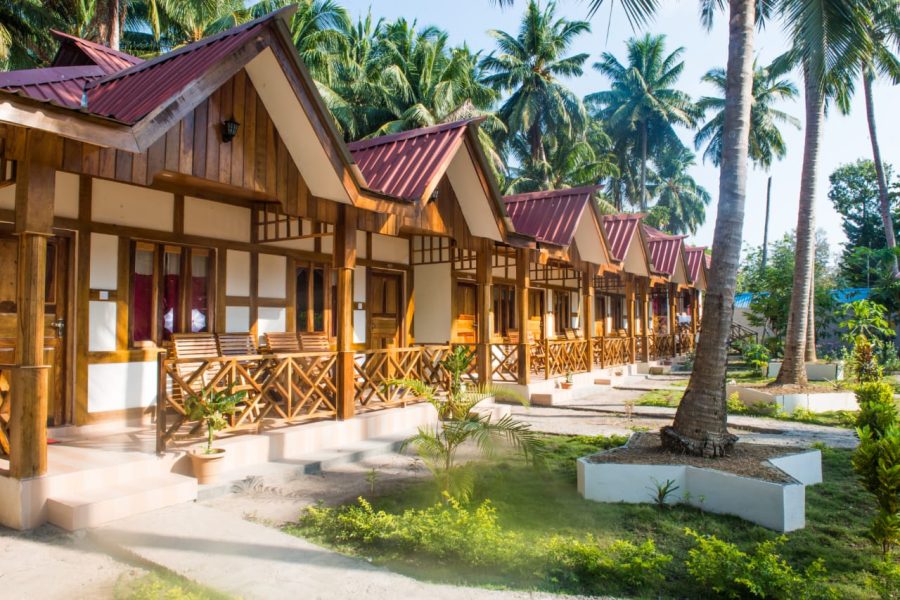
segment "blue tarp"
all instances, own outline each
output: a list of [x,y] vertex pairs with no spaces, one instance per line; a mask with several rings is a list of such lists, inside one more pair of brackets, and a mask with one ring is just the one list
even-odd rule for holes
[[[844,289],[834,290],[831,294],[833,299],[839,304],[843,304],[870,298],[871,292],[871,288],[846,288]],[[740,309],[749,309],[753,298],[758,293],[752,292],[736,293],[735,300],[735,308]],[[760,295],[766,295],[768,292],[761,292]]]

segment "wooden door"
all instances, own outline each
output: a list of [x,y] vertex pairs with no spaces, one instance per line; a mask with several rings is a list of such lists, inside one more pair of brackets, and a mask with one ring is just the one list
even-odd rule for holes
[[535,340],[540,342],[545,336],[544,322],[545,308],[545,295],[543,290],[530,289],[529,292],[529,317],[528,330],[532,333]]
[[[51,366],[48,376],[49,388],[48,424],[53,427],[74,422],[69,396],[66,343],[68,302],[69,238],[55,237],[49,240],[47,254],[44,337],[45,363]],[[15,354],[17,316],[16,301],[17,259],[17,238],[7,234],[0,234],[0,364],[15,364]],[[4,370],[3,377],[8,377],[8,373]]]
[[374,349],[380,349],[396,347],[400,347],[400,336],[402,321],[402,309],[403,283],[401,274],[371,271],[369,282],[368,321],[368,330],[369,348]]

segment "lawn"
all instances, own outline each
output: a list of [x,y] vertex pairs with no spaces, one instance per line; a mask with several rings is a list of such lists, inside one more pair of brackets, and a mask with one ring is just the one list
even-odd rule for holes
[[176,575],[164,572],[152,572],[140,577],[134,578],[124,577],[118,581],[114,591],[114,599],[119,600],[228,600],[232,597],[195,583],[189,580]]
[[[652,538],[660,552],[673,556],[657,589],[642,589],[645,597],[690,598],[709,597],[709,591],[698,589],[684,565],[694,541],[685,534],[686,527],[733,543],[745,551],[751,551],[756,543],[777,538],[778,534],[736,518],[713,515],[683,505],[664,510],[651,505],[603,504],[584,500],[577,493],[573,458],[592,449],[608,447],[611,442],[605,438],[549,436],[552,460],[540,471],[515,459],[478,463],[469,467],[475,483],[470,508],[489,498],[500,527],[523,541],[523,548],[539,546],[556,535],[584,539],[589,533],[601,547],[622,539],[638,544]],[[823,453],[824,483],[807,489],[807,528],[787,535],[780,553],[795,569],[803,569],[820,556],[824,561],[828,580],[840,598],[876,598],[864,584],[876,561],[876,551],[865,535],[873,513],[873,503],[857,483],[850,464],[851,451],[826,449]],[[595,594],[621,593],[621,589],[595,586],[552,573],[544,564],[529,564],[513,569],[479,567],[445,558],[438,560],[422,552],[405,552],[395,546],[379,546],[362,542],[336,542],[334,536],[310,526],[292,525],[288,530],[421,579],[468,585]],[[432,481],[419,481],[397,490],[370,499],[374,509],[397,515],[407,509],[432,507],[439,498]]]

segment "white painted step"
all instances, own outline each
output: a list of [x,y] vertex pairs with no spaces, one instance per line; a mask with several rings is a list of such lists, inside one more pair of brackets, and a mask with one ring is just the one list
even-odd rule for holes
[[197,496],[197,483],[195,478],[170,473],[65,494],[48,498],[48,512],[49,522],[71,531],[99,526],[120,519],[162,508],[196,500]]

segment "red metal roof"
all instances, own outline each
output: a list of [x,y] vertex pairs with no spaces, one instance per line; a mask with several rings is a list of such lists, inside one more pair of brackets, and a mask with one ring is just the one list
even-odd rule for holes
[[100,78],[106,74],[101,67],[91,65],[87,66],[66,66],[4,72],[0,73],[0,90],[13,93],[39,101],[51,103],[68,108],[78,109],[81,105],[84,86],[89,82]]
[[686,245],[685,250],[686,264],[689,278],[691,282],[695,282],[699,279],[701,265],[703,264],[705,253],[705,247],[695,247]]
[[648,242],[651,258],[651,262],[657,272],[662,273],[671,277],[675,274],[677,261],[682,249],[684,236],[680,236],[670,235],[647,225],[642,224],[643,229]]
[[634,235],[637,231],[644,214],[619,214],[617,215],[607,215],[603,217],[603,223],[610,249],[610,253],[613,259],[620,261],[624,260],[628,248]]
[[540,242],[549,243],[565,248],[572,244],[576,229],[587,205],[597,187],[587,187],[550,191],[541,191],[503,197],[508,215],[512,220],[516,231],[533,236]]
[[292,5],[217,35],[201,40],[86,85],[87,111],[126,123],[133,124],[179,93],[190,83],[212,68],[229,55],[252,40],[273,19],[280,18],[283,13],[295,10]]
[[53,62],[53,67],[66,66],[82,66],[90,64],[98,66],[107,74],[115,73],[144,62],[142,59],[72,35],[55,30],[50,31],[62,43]]
[[422,200],[430,184],[444,173],[460,144],[468,126],[478,120],[462,121],[387,135],[348,144],[351,155],[361,171],[370,189],[377,192],[412,201]]

